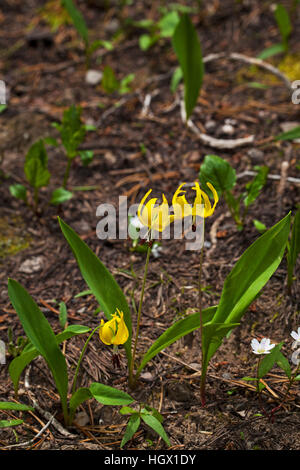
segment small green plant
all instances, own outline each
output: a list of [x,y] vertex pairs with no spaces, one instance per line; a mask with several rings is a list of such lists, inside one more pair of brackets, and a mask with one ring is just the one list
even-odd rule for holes
[[289,14],[286,8],[280,3],[277,3],[274,12],[274,16],[278,26],[281,37],[281,43],[275,44],[269,47],[261,52],[258,57],[263,60],[273,56],[280,53],[286,53],[288,50],[288,41],[292,31],[292,27]]
[[139,39],[139,45],[142,50],[146,51],[159,41],[159,40],[172,37],[175,29],[180,19],[178,14],[175,10],[170,12],[166,12],[157,23],[153,20],[149,19],[133,22],[134,26],[148,30],[148,33],[142,34]]
[[14,342],[13,331],[11,328],[8,328],[8,333],[7,331],[8,339],[8,343],[7,347],[8,353],[12,355],[14,358],[21,354],[25,347],[28,343],[28,338],[27,338],[23,336],[18,336]]
[[105,92],[110,93],[117,92],[122,95],[130,92],[131,90],[129,86],[132,81],[134,80],[135,76],[133,73],[129,74],[120,81],[117,79],[114,70],[108,65],[104,67],[102,80],[101,84]]
[[[67,164],[63,180],[62,188],[57,189],[52,199],[52,203],[60,203],[62,199],[63,199],[72,197],[72,193],[66,190],[72,164],[77,155],[79,155],[84,165],[88,165],[93,160],[93,152],[89,150],[80,151],[78,148],[85,138],[87,130],[94,129],[93,127],[88,127],[83,123],[81,118],[82,110],[80,106],[73,105],[64,111],[62,121],[61,123],[53,123],[53,127],[55,127],[59,133],[61,143],[64,148],[67,160]],[[47,142],[57,146],[60,144],[54,139],[52,139]]]
[[[300,380],[299,370],[300,366],[299,353],[300,355],[300,326],[297,332],[292,330],[291,335],[294,340],[292,347],[294,349],[298,347],[291,357],[291,361],[296,367],[294,371],[292,371],[289,361],[281,352],[284,343],[283,341],[276,345],[271,343],[270,338],[264,338],[259,342],[255,337],[251,342],[252,352],[259,356],[256,369],[256,378],[244,377],[243,380],[250,381],[252,380],[256,382],[256,391],[261,407],[263,413],[268,416],[268,414],[263,407],[261,401],[261,393],[266,386],[264,381],[262,380],[276,364],[285,372],[288,380],[288,385],[282,399],[279,404],[279,405],[272,409],[270,414],[270,418],[273,419],[274,413],[280,409],[286,400],[289,392],[294,382]],[[260,358],[264,355],[263,359]]]
[[27,190],[25,186],[21,184],[15,184],[10,186],[10,191],[13,196],[24,201],[27,205],[31,207],[36,211],[38,210],[39,200],[39,192],[40,188],[48,186],[51,174],[48,169],[48,157],[44,142],[41,138],[31,146],[28,151],[25,158],[24,169],[25,176],[33,192],[33,203],[30,202],[27,195]]
[[130,407],[126,406],[121,408],[120,413],[123,415],[130,415],[130,416],[120,447],[122,448],[134,435],[137,431],[142,421],[159,435],[165,442],[170,447],[170,441],[162,425],[163,419],[162,415],[155,409],[146,405],[140,405],[138,411]]
[[84,18],[81,13],[75,5],[74,0],[61,0],[62,6],[66,9],[76,30],[83,42],[84,46],[86,62],[86,68],[88,69],[90,66],[91,57],[94,52],[101,47],[103,47],[111,51],[113,48],[112,44],[108,41],[102,40],[96,40],[92,42],[90,41],[88,28]]
[[213,184],[219,196],[223,196],[226,202],[230,212],[239,230],[243,229],[246,217],[250,206],[255,202],[266,183],[269,169],[265,166],[255,167],[257,173],[253,180],[245,185],[244,192],[237,197],[234,194],[233,190],[236,184],[236,171],[227,161],[216,155],[206,155],[204,161],[199,170],[199,180],[203,187],[205,187],[207,181]]

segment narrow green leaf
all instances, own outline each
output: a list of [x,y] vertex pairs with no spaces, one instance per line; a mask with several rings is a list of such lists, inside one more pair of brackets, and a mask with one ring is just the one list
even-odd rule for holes
[[183,14],[176,28],[172,38],[172,43],[183,73],[185,92],[185,103],[186,119],[188,120],[197,102],[200,89],[202,85],[204,72],[204,67],[201,48],[197,33],[188,15],[189,14]]
[[[200,327],[200,318],[198,312],[180,320],[167,329],[152,345],[147,352],[143,357],[140,365],[137,370],[137,375],[138,377],[142,370],[149,361],[156,355],[163,350],[168,346],[172,344],[180,338],[197,329]],[[217,306],[206,308],[202,313],[203,317],[203,323],[209,322],[212,318],[217,309]]]
[[62,6],[65,7],[72,21],[72,22],[78,33],[81,37],[85,43],[87,45],[89,41],[88,34],[88,29],[85,21],[81,13],[76,7],[73,1],[71,0],[62,0]]
[[296,126],[296,127],[288,131],[282,133],[273,138],[275,139],[273,140],[292,140],[299,139],[300,137],[300,126]]
[[41,311],[35,302],[25,289],[15,280],[9,279],[8,284],[8,294],[13,306],[15,309],[26,334],[29,339],[46,361],[53,375],[61,400],[65,418],[67,418],[67,402],[68,380],[66,361],[62,353],[57,344],[54,333],[46,318]]
[[292,26],[290,20],[289,15],[286,9],[282,4],[278,3],[276,6],[274,14],[276,20],[282,37],[283,43],[286,44],[289,36],[290,36],[292,30]]
[[66,223],[59,219],[60,226],[64,236],[69,244],[76,259],[82,275],[87,284],[92,291],[107,318],[111,319],[117,308],[124,312],[124,320],[129,332],[129,338],[124,345],[129,363],[131,359],[131,339],[132,331],[130,310],[124,294],[115,279],[94,253]]
[[294,217],[291,233],[291,237],[290,241],[288,245],[287,259],[288,265],[288,285],[290,286],[292,283],[293,274],[297,259],[300,252],[300,209],[298,209]]
[[121,443],[120,448],[122,448],[134,435],[138,429],[140,425],[140,418],[138,413],[133,413],[135,414],[132,414],[127,424],[127,426],[123,437]]
[[275,44],[263,50],[258,56],[258,58],[262,60],[266,60],[268,58],[280,53],[285,52],[285,48],[283,44],[281,43],[277,44]]
[[59,305],[59,319],[60,325],[62,328],[66,328],[65,327],[67,320],[68,315],[67,310],[67,308],[65,302],[61,301]]
[[93,382],[89,388],[92,395],[97,401],[105,405],[127,405],[135,401],[131,396],[124,392],[115,388],[99,383]]
[[252,181],[246,185],[246,191],[247,193],[245,198],[244,199],[244,204],[247,209],[255,200],[256,200],[260,193],[261,189],[265,186],[269,169],[267,166],[262,166],[258,168],[258,171],[256,175]]
[[12,402],[0,402],[0,410],[5,410],[24,411],[32,411],[35,409],[32,407],[24,404]]
[[11,420],[0,420],[0,428],[3,428],[15,426],[22,424],[24,421],[21,419],[15,419]]
[[[12,360],[9,365],[9,374],[13,383],[15,393],[17,393],[20,377],[23,371],[28,364],[38,356],[40,355],[39,351],[31,343],[25,347],[21,355]],[[56,339],[57,345],[68,339],[79,334],[83,334],[88,332],[91,330],[89,327],[78,325],[69,325],[64,331],[56,335]]]
[[[290,225],[290,213],[256,240],[243,254],[225,280],[219,304],[216,312],[211,323],[212,330],[206,341],[205,348],[205,354],[206,368],[209,361],[220,345],[222,340],[221,335],[222,330],[216,335],[213,329],[217,325],[226,325],[239,322],[244,313],[256,297],[278,267],[282,259],[285,249],[288,237]],[[227,333],[225,328],[223,337]],[[211,338],[218,338],[212,342]]]
[[144,422],[150,427],[165,441],[168,446],[171,446],[170,441],[162,425],[153,415],[141,413],[141,417]]

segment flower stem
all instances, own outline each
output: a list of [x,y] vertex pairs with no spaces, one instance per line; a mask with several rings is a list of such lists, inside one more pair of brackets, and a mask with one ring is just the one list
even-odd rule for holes
[[72,396],[74,393],[76,388],[76,384],[79,370],[79,368],[83,358],[83,356],[85,352],[89,342],[94,334],[100,327],[100,325],[98,325],[91,333],[87,339],[82,350],[77,364],[73,381],[72,390]]
[[201,362],[202,366],[201,381],[200,389],[202,406],[205,406],[205,390],[206,374],[206,370],[204,370],[204,359],[203,336],[203,326],[202,303],[202,273],[203,263],[204,243],[205,219],[203,219],[203,237],[201,249],[200,254],[199,268],[198,279],[198,304],[199,312],[200,326],[201,348]]
[[137,377],[133,378],[133,371],[135,359],[137,344],[139,333],[140,323],[141,317],[141,313],[143,301],[147,276],[150,256],[151,252],[151,244],[148,244],[147,254],[146,259],[143,280],[141,294],[140,299],[137,316],[137,323],[135,339],[133,349],[132,357],[129,369],[129,384],[132,389],[135,386],[136,378]]

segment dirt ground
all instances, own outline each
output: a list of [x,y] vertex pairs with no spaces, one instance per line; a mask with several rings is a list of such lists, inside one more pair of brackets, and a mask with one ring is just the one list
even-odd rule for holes
[[[107,201],[118,207],[118,196],[127,195],[130,203],[139,202],[150,187],[157,196],[163,193],[170,198],[181,182],[196,180],[205,155],[216,154],[229,161],[239,174],[263,163],[269,167],[271,175],[280,175],[282,160],[289,161],[288,177],[299,178],[299,143],[273,141],[271,137],[281,132],[283,123],[300,121],[299,110],[283,83],[272,75],[226,57],[206,64],[204,82],[192,119],[200,131],[217,138],[234,139],[255,135],[254,143],[227,150],[207,146],[182,123],[177,96],[170,91],[170,80],[177,61],[169,40],[161,40],[146,52],[139,48],[138,39],[143,30],[130,26],[121,33],[112,52],[102,49],[93,54],[91,68],[98,70],[110,64],[119,79],[133,72],[135,76],[131,91],[121,96],[116,92],[108,94],[100,86],[87,85],[83,49],[72,25],[62,27],[53,35],[39,10],[45,2],[37,1],[4,0],[0,7],[0,76],[8,86],[10,96],[7,110],[0,115],[0,153],[2,173],[0,187],[0,339],[7,343],[8,330],[12,328],[14,340],[25,334],[7,295],[7,278],[17,279],[35,299],[56,333],[60,331],[57,306],[61,300],[68,306],[68,323],[96,327],[103,315],[95,312],[98,305],[92,295],[74,298],[87,287],[57,223],[57,214],[78,233],[111,271],[130,300],[131,293],[138,302],[146,254],[131,251],[131,240],[99,240],[96,235],[96,208]],[[291,341],[290,332],[299,326],[299,262],[291,296],[286,294],[286,264],[284,260],[242,319],[241,323],[224,342],[210,363],[207,381],[207,405],[200,407],[200,351],[198,334],[192,334],[178,341],[154,358],[145,369],[138,388],[133,392],[128,389],[124,351],[120,369],[113,368],[111,350],[94,337],[83,360],[79,383],[83,386],[95,381],[120,388],[132,394],[136,400],[157,408],[164,417],[164,426],[174,450],[300,450],[299,385],[295,385],[273,421],[263,415],[253,385],[241,378],[255,375],[256,360],[250,348],[250,339],[268,337],[275,343],[286,341],[282,351],[289,357]],[[213,216],[207,219],[205,240],[207,244],[203,265],[204,281],[203,303],[205,307],[217,304],[226,277],[242,253],[259,235],[253,224],[253,217],[271,227],[299,203],[299,184],[287,183],[282,195],[277,179],[269,179],[255,204],[251,206],[244,231],[237,230],[222,198]],[[33,214],[22,202],[10,196],[9,185],[24,182],[24,157],[30,145],[40,138],[58,135],[51,124],[61,119],[63,110],[73,104],[82,105],[84,122],[96,125],[97,130],[88,133],[84,146],[95,151],[94,161],[86,168],[77,159],[71,170],[69,187],[93,186],[94,190],[77,190],[73,198],[59,207],[48,205],[50,192],[61,185],[66,163],[61,148],[47,147],[51,179],[49,187],[41,191],[40,215]],[[185,250],[185,240],[163,240],[160,257],[151,259],[145,297],[138,354],[142,354],[166,328],[197,305],[197,283],[199,253]],[[203,54],[239,52],[255,58],[263,49],[280,40],[269,2],[224,0],[208,2],[192,18],[202,44]],[[82,406],[74,424],[65,435],[52,425],[27,448],[43,450],[92,449],[118,449],[128,420],[119,414],[118,407],[103,406],[92,400]],[[22,415],[26,421],[16,429],[19,444],[35,437],[47,420],[44,410],[60,418],[59,403],[53,381],[42,359],[37,358],[20,381],[20,400],[31,405],[33,395],[42,409]],[[96,1],[77,1],[93,37],[109,40],[122,24],[115,1],[106,10]],[[274,368],[265,379],[267,387],[261,395],[265,411],[271,410],[284,395],[286,379],[281,369]],[[166,449],[165,443],[142,425],[135,436],[124,448],[133,450]],[[171,2],[144,1],[124,7],[123,18],[158,18],[158,7]],[[6,364],[0,366],[0,401],[12,401],[14,397],[8,367],[13,356],[7,353]],[[67,342],[65,353],[71,378],[86,336],[77,336]],[[298,52],[300,20],[299,7],[293,18],[293,31],[289,44],[290,55]],[[0,450],[16,445],[16,434],[9,427],[0,432]],[[249,175],[237,179],[236,194],[241,194]],[[28,259],[37,264],[28,273],[24,267]],[[146,95],[151,95],[150,108],[143,114]],[[249,87],[249,81],[267,84],[266,88]],[[232,136],[225,135],[223,125],[232,125]],[[0,414],[2,419],[19,416],[18,412]]]

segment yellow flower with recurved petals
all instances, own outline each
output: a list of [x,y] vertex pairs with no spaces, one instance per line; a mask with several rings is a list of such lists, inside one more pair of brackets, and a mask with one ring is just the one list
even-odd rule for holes
[[192,205],[187,202],[185,195],[186,191],[181,189],[186,183],[181,184],[174,194],[172,201],[173,208],[174,212],[174,220],[178,220],[188,216],[192,216],[194,221],[197,215],[203,218],[211,216],[214,212],[217,203],[219,199],[217,192],[211,183],[207,182],[207,185],[212,192],[214,198],[214,202],[213,206],[212,206],[208,196],[200,187],[199,183],[195,181],[195,185],[192,189],[196,191],[196,195],[194,200],[194,204]]
[[162,196],[163,201],[161,205],[155,206],[157,198],[151,198],[146,204],[145,202],[152,190],[151,188],[142,199],[139,205],[137,212],[138,217],[142,224],[152,230],[162,232],[174,219],[174,217],[170,215],[168,202],[164,194]]
[[116,308],[116,312],[112,315],[112,319],[106,322],[102,318],[99,333],[100,339],[104,344],[109,345],[113,344],[114,345],[118,345],[123,344],[128,340],[129,334],[127,327],[123,318],[123,312]]

